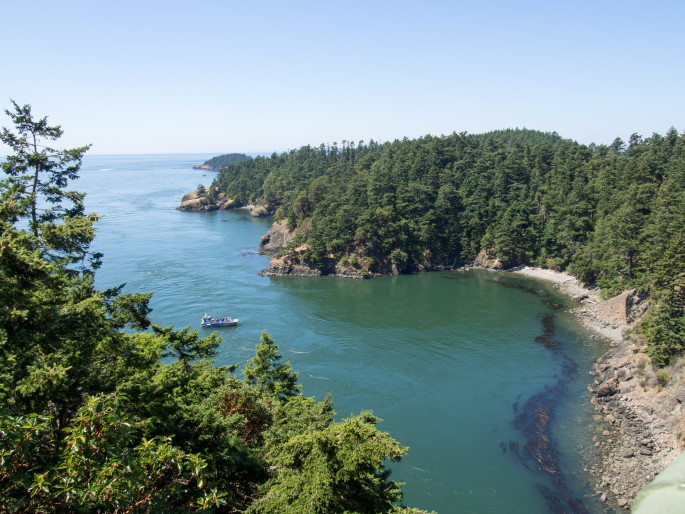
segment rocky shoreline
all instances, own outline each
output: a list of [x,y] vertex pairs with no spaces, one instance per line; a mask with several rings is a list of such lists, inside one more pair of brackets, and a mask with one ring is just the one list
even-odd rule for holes
[[182,198],[181,205],[177,208],[178,210],[194,212],[206,212],[215,210],[242,209],[248,210],[251,216],[256,217],[268,216],[272,214],[267,205],[248,205],[236,206],[232,199],[227,198],[225,194],[218,192],[218,187],[213,200],[210,200],[206,194],[201,194],[196,190],[186,193]]
[[[685,367],[682,363],[665,370],[658,370],[652,366],[634,330],[648,306],[635,290],[627,291],[605,301],[601,301],[599,288],[582,284],[572,275],[551,270],[525,266],[506,270],[480,255],[478,260],[471,265],[426,266],[418,271],[479,268],[516,273],[550,282],[563,294],[571,298],[576,305],[570,312],[590,331],[610,342],[612,348],[596,361],[590,374],[596,378],[589,388],[589,400],[595,408],[597,421],[604,425],[602,435],[591,442],[593,451],[588,454],[586,469],[594,494],[610,509],[629,509],[637,493],[679,456],[685,443]],[[356,269],[334,262],[325,273],[316,268],[291,262],[287,257],[275,257],[278,250],[290,242],[293,236],[283,223],[276,223],[263,238],[259,252],[273,256],[269,268],[259,273],[268,276],[316,276],[327,275],[351,278],[365,278],[378,275],[397,274],[397,270],[389,270],[385,273],[363,275]]]
[[[679,456],[685,443],[685,365],[682,361],[661,371],[652,366],[635,331],[648,305],[635,291],[626,291],[608,300],[602,301],[598,287],[588,287],[569,274],[526,266],[505,270],[500,263],[482,253],[470,266],[455,262],[428,264],[411,271],[454,270],[472,267],[501,270],[551,282],[561,293],[570,297],[577,305],[571,311],[581,323],[594,333],[610,341],[611,349],[595,363],[591,372],[595,379],[589,388],[590,401],[596,410],[596,420],[604,425],[602,436],[597,437],[585,471],[589,474],[592,488],[597,497],[610,508],[629,509],[637,493]],[[268,269],[259,273],[268,276],[314,276],[329,275],[351,278],[364,278],[410,271],[397,269],[394,265],[377,273],[364,273],[357,267],[330,259],[324,270],[292,261],[286,256],[278,256],[278,251],[293,241],[295,235],[283,220],[274,223],[260,243],[260,253],[273,256]],[[305,252],[308,248],[303,244],[295,252]]]
[[193,166],[193,169],[199,170],[203,170],[218,171],[218,169],[214,167],[206,165],[207,164],[197,164]]
[[596,378],[589,387],[590,399],[596,411],[596,420],[604,424],[602,436],[593,441],[595,449],[586,469],[592,480],[594,493],[611,507],[629,510],[637,493],[679,456],[683,448],[685,429],[685,369],[682,363],[658,371],[651,365],[635,330],[647,306],[634,291],[626,291],[606,301],[600,301],[598,288],[586,288],[570,275],[549,270],[524,267],[513,272],[553,282],[559,291],[571,297],[579,305],[571,311],[583,325],[595,333],[611,341],[611,349],[596,361],[591,373]]

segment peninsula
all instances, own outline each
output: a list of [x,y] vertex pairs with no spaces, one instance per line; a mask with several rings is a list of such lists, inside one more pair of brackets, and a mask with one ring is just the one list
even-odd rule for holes
[[200,169],[217,171],[229,165],[240,163],[250,158],[246,155],[241,153],[230,153],[217,156],[210,159],[201,164],[194,165],[192,169]]

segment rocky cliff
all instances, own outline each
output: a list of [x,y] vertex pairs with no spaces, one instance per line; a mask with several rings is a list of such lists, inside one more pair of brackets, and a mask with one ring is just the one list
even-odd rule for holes
[[177,209],[185,211],[205,212],[215,210],[221,210],[238,208],[242,208],[248,210],[252,216],[257,217],[272,215],[272,209],[267,205],[258,205],[236,206],[232,199],[227,198],[225,194],[218,192],[218,188],[215,188],[217,192],[213,201],[205,194],[199,194],[197,190],[186,193],[182,198],[181,204]]
[[287,228],[287,220],[280,220],[282,221],[275,222],[265,235],[261,238],[260,245],[260,253],[267,255],[275,255],[279,250],[283,248],[294,239],[295,234],[294,231]]
[[233,200],[229,199],[222,193],[217,193],[214,203],[205,195],[200,195],[197,190],[186,193],[183,197],[181,204],[178,209],[186,211],[206,212],[208,211],[222,209],[228,209],[233,207]]

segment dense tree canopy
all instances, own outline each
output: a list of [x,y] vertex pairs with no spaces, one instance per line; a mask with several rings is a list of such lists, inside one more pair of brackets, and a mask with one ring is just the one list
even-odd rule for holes
[[214,168],[212,169],[218,170],[232,164],[236,164],[249,159],[249,156],[241,153],[230,153],[228,154],[223,154],[212,158],[204,162],[204,166]]
[[4,129],[0,138],[16,152],[2,164],[5,176],[0,185],[0,512],[167,512],[197,510],[276,512],[290,505],[296,512],[413,512],[401,506],[400,484],[391,481],[385,463],[400,459],[407,450],[375,426],[378,420],[367,412],[336,423],[330,398],[319,402],[301,395],[296,373],[286,364],[279,364],[278,348],[266,332],[241,382],[233,374],[237,366],[217,367],[213,363],[221,339],[214,334],[201,339],[195,330],[149,325],[149,294],[124,294],[119,287],[103,291],[95,289],[93,280],[101,256],[90,253],[97,216],[83,213],[83,194],[67,191],[68,180],[76,178],[85,148],[62,151],[43,146],[45,140],[58,139],[62,129],[33,118],[30,107],[15,104],[7,111],[15,130]]
[[635,286],[659,301],[662,307],[652,313],[664,322],[646,323],[651,355],[662,364],[684,347],[682,298],[671,291],[680,291],[682,267],[678,265],[677,244],[685,235],[685,137],[672,128],[664,136],[655,134],[646,139],[634,133],[627,145],[618,138],[610,145],[582,145],[555,134],[526,130],[503,130],[479,135],[459,134],[380,143],[347,142],[314,148],[309,146],[281,154],[252,159],[223,169],[213,184],[240,203],[268,203],[296,232],[296,238],[283,252],[288,259],[330,271],[338,263],[355,266],[362,274],[397,272],[453,266],[473,261],[482,252],[508,266],[525,263],[572,272],[584,281],[597,283],[607,296]]

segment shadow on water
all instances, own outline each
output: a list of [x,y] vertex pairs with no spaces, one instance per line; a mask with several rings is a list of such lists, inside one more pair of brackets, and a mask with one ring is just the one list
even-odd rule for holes
[[495,278],[490,279],[486,279],[487,282],[504,287],[512,289],[517,289],[524,292],[540,297],[543,304],[551,310],[559,310],[564,306],[556,302],[543,290],[539,289],[535,289],[526,285]]
[[[542,333],[534,340],[560,357],[562,361],[557,383],[547,385],[544,390],[528,399],[521,407],[518,400],[513,405],[515,417],[513,421],[514,427],[521,432],[525,439],[525,445],[522,449],[517,441],[510,441],[508,447],[511,456],[519,460],[524,467],[534,473],[538,473],[551,479],[551,486],[538,482],[535,487],[545,500],[551,512],[580,514],[588,512],[581,500],[573,497],[559,468],[559,454],[551,432],[551,424],[556,403],[567,389],[568,382],[577,371],[577,365],[561,351],[560,343],[554,339],[554,317],[550,315],[541,316]],[[505,454],[507,446],[503,441],[499,446]]]
[[441,279],[459,279],[468,278],[468,277],[467,273],[463,272],[449,272],[447,273],[441,274],[439,275]]
[[[552,310],[559,310],[564,306],[558,303],[557,303],[542,289],[536,289],[527,285],[504,279],[500,276],[493,277],[484,279],[484,281],[490,283],[507,288],[520,290],[521,291],[535,296],[542,297],[542,303]],[[441,278],[448,279],[457,279],[470,278],[469,274],[465,272],[454,272],[441,275]]]
[[528,293],[538,296],[544,295],[544,290],[535,289],[525,285],[507,281],[508,280],[487,279],[486,282],[492,283],[496,285],[513,289],[517,289],[522,291]]

